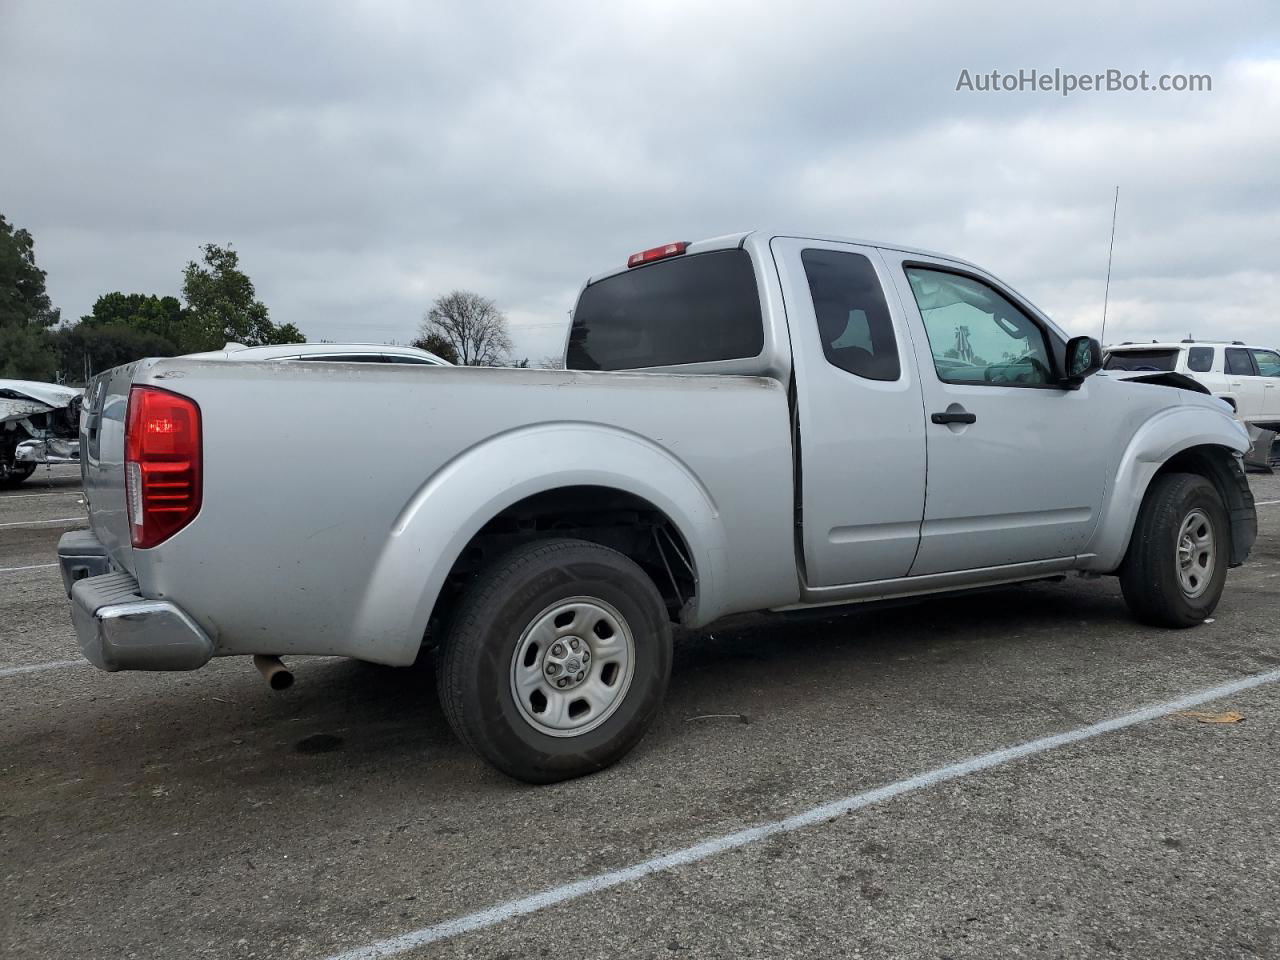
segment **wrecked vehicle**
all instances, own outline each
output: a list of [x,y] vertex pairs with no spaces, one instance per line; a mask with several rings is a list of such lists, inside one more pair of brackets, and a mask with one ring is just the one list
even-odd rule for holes
[[0,378],[0,486],[13,486],[29,478],[39,464],[79,463],[79,424],[82,390],[55,384]]
[[[1240,462],[1249,438],[1223,402],[1174,382],[1129,382],[1105,372],[1097,340],[1069,336],[1001,280],[965,261],[917,250],[831,238],[757,232],[647,249],[584,285],[571,319],[563,370],[257,363],[179,358],[145,360],[101,374],[90,387],[82,426],[83,476],[91,529],[65,534],[57,550],[83,655],[103,670],[191,670],[217,656],[252,655],[274,688],[289,681],[278,657],[319,653],[403,666],[434,649],[438,695],[458,736],[504,773],[535,783],[601,770],[625,755],[658,715],[672,663],[673,632],[749,611],[807,609],[1058,577],[1070,571],[1117,575],[1130,611],[1144,622],[1178,628],[1203,623],[1220,601],[1228,568],[1246,560],[1258,530],[1253,499]],[[376,467],[351,454],[378,451]]]

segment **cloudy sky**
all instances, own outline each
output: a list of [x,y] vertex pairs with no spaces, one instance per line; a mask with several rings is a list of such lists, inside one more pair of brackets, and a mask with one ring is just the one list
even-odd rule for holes
[[[759,227],[817,231],[924,246],[978,261],[1023,292],[1074,333],[1099,332],[1114,186],[1121,188],[1107,340],[1187,335],[1280,342],[1280,3],[1072,2],[1041,11],[1028,3],[821,3],[465,3],[397,2],[150,4],[0,0],[0,213],[33,231],[55,303],[74,320],[104,291],[177,293],[181,269],[203,242],[233,242],[276,322],[293,321],[311,338],[407,342],[432,298],[460,286],[492,296],[512,319],[518,354],[536,359],[559,350],[567,314],[582,279],[649,245]],[[1211,93],[957,92],[959,74],[1021,69],[1211,74]]]

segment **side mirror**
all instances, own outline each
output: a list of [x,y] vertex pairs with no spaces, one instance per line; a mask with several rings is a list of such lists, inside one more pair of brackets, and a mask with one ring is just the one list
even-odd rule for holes
[[1066,348],[1066,373],[1063,384],[1067,389],[1077,389],[1084,379],[1102,369],[1103,364],[1102,347],[1096,339],[1086,336],[1078,336],[1068,341]]

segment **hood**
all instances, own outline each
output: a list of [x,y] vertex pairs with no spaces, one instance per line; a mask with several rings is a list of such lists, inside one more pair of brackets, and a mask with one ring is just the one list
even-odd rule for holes
[[1170,371],[1134,371],[1108,370],[1107,374],[1115,379],[1173,387],[1207,395],[1211,395],[1211,391],[1197,380],[1184,374]]
[[82,389],[47,383],[9,379],[0,379],[0,423],[25,418],[29,416],[67,407],[83,393]]

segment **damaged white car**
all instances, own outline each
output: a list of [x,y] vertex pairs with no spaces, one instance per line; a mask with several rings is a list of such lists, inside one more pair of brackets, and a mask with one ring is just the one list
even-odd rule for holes
[[78,436],[83,389],[47,383],[0,378],[0,487],[15,486],[31,476],[39,463],[80,463],[80,446]]

